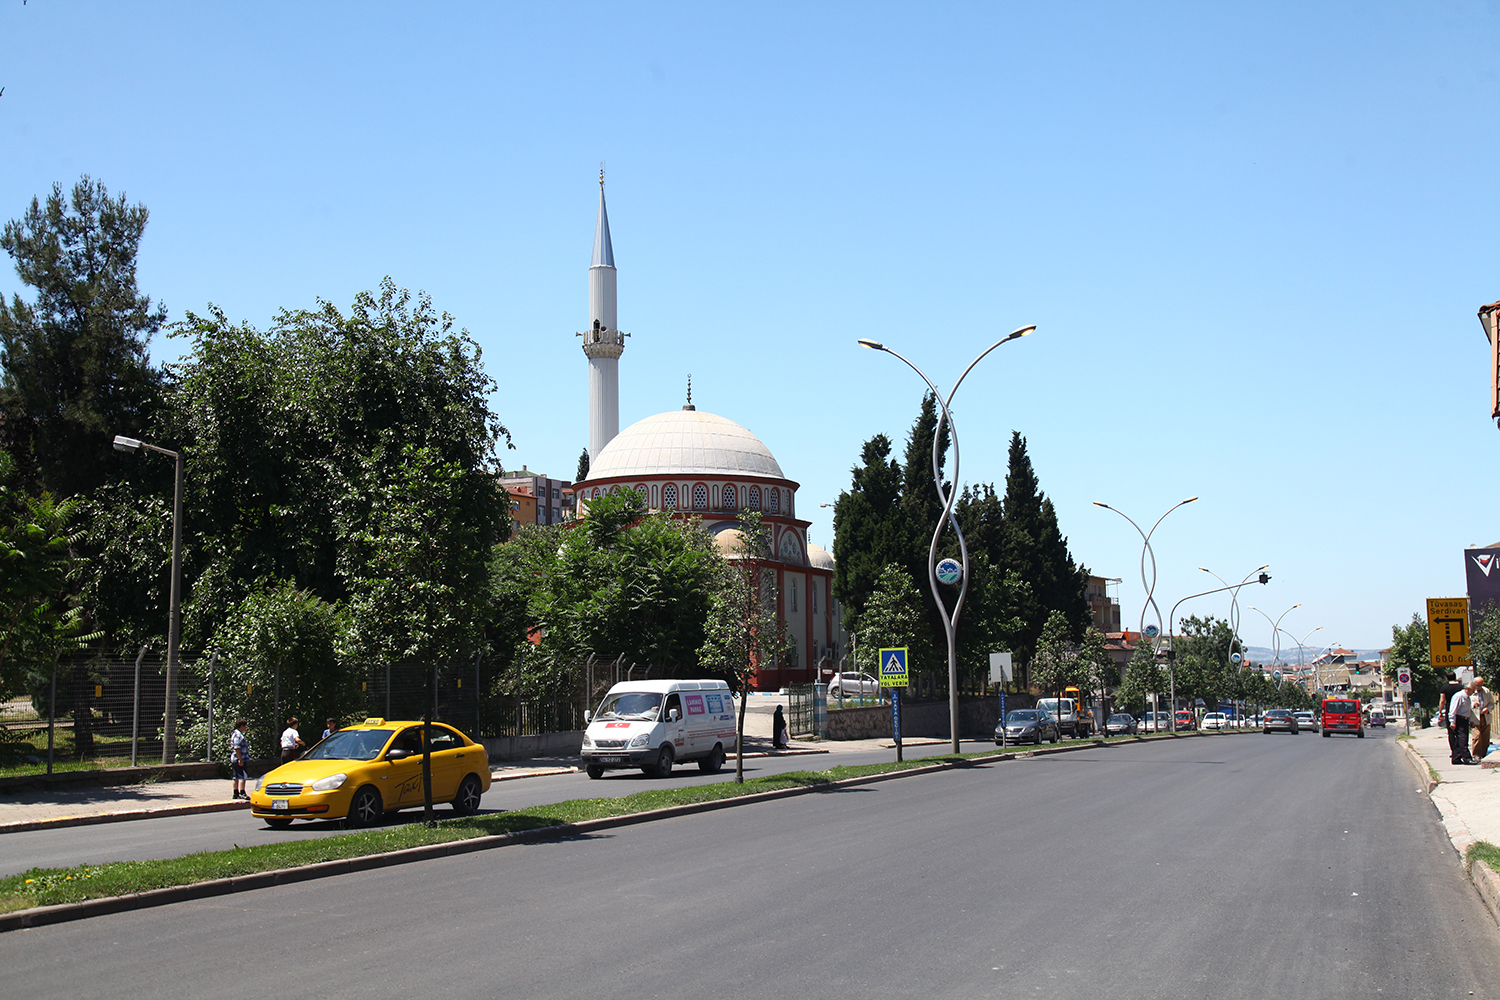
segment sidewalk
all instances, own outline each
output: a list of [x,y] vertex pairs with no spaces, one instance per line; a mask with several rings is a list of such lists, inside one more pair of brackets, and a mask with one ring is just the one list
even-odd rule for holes
[[1430,789],[1430,796],[1438,809],[1455,848],[1462,854],[1472,842],[1483,840],[1500,847],[1500,752],[1491,753],[1480,766],[1451,764],[1446,730],[1429,727],[1412,731],[1411,748],[1437,772],[1441,782]]
[[[1451,764],[1446,730],[1429,727],[1412,731],[1412,739],[1408,746],[1415,767],[1420,768],[1419,777],[1438,811],[1451,842],[1462,857],[1472,843],[1481,840],[1500,847],[1500,751],[1490,753],[1480,766]],[[1481,862],[1470,867],[1469,874],[1492,916],[1500,923],[1500,875]],[[1434,785],[1426,767],[1435,770],[1440,780]]]

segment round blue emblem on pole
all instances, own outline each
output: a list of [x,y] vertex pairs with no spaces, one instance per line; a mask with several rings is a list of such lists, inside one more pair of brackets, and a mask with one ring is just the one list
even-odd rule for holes
[[945,558],[938,563],[935,570],[935,575],[940,582],[951,585],[958,582],[962,575],[962,567],[955,559]]
[[1145,626],[1144,630],[1144,634],[1147,639],[1152,640],[1156,639],[1160,634],[1160,628],[1155,624],[1150,624]]

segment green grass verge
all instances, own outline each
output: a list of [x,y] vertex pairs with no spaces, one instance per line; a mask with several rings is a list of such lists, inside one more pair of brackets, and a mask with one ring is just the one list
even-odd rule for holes
[[[825,785],[841,779],[913,769],[933,764],[993,756],[999,750],[860,766],[840,766],[821,771],[800,771],[751,779],[740,785],[731,782],[647,791],[619,798],[579,799],[521,810],[441,821],[431,828],[413,823],[315,840],[244,846],[164,860],[119,862],[63,868],[33,869],[19,875],[0,879],[0,913],[96,898],[124,895],[254,873],[358,857],[415,847],[638,813],[673,806],[721,800],[782,789]],[[246,839],[256,836],[255,822],[247,817]]]
[[1465,856],[1467,862],[1471,864],[1476,861],[1482,861],[1495,871],[1500,874],[1500,847],[1485,841],[1476,841],[1467,848]]

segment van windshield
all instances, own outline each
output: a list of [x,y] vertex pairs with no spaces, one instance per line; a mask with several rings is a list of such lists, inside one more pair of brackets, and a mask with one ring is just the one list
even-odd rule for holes
[[654,720],[658,716],[662,699],[662,694],[649,692],[622,692],[607,695],[601,704],[595,718],[602,719],[608,718],[640,720]]

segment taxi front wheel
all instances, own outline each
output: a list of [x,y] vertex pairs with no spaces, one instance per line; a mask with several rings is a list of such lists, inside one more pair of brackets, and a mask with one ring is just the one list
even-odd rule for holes
[[346,826],[350,828],[359,828],[371,826],[382,816],[383,809],[380,795],[373,787],[365,786],[357,791],[351,801],[346,820]]
[[461,783],[455,799],[451,803],[452,807],[456,813],[462,816],[472,815],[478,812],[482,795],[479,779],[472,774],[465,777]]

